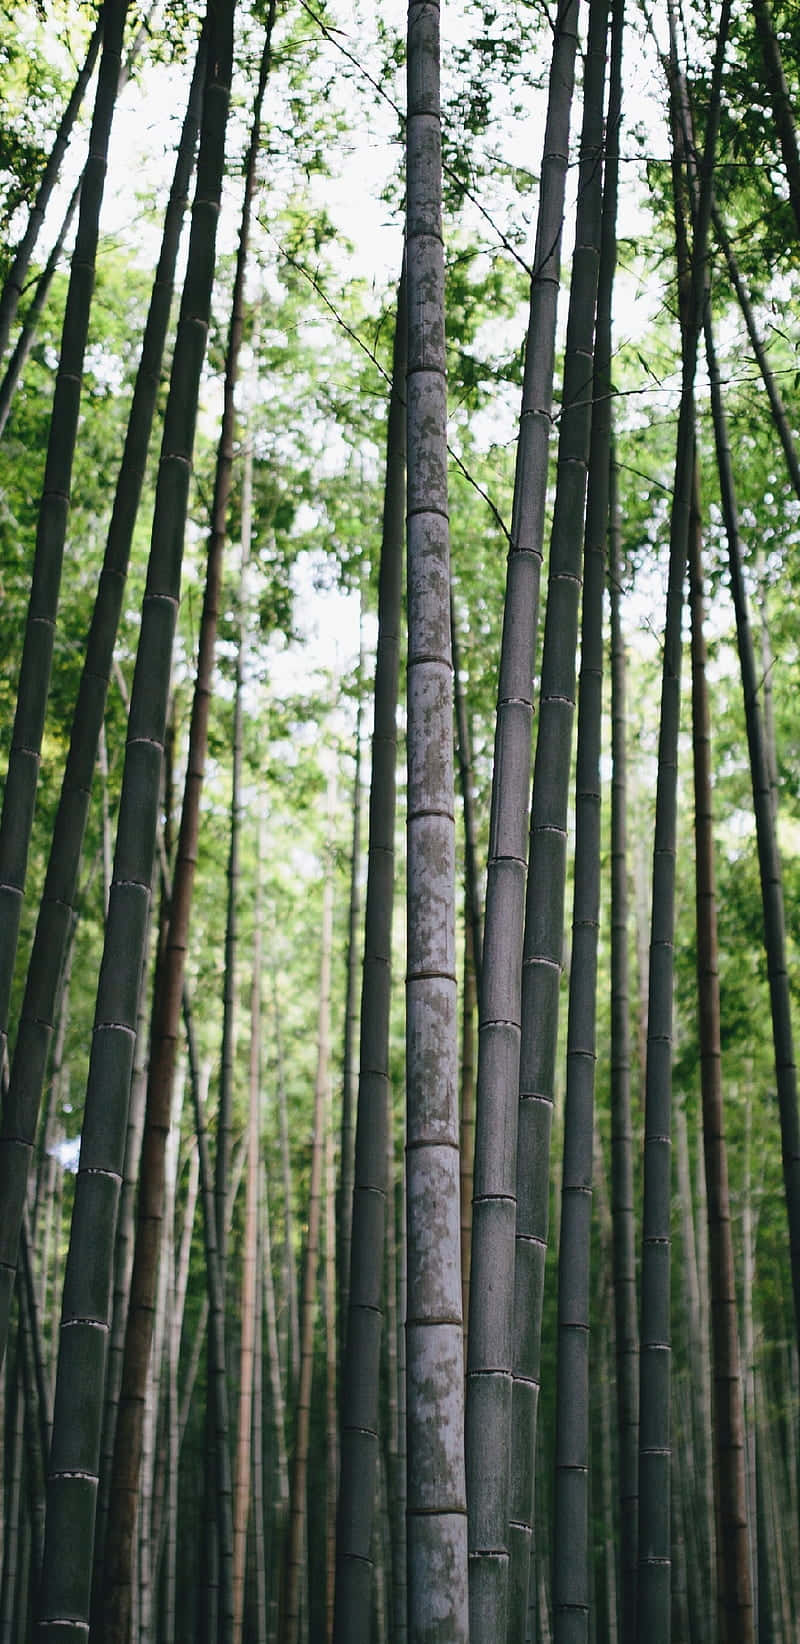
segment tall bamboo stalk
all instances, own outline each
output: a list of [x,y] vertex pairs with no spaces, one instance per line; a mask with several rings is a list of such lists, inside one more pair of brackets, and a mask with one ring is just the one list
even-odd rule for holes
[[[66,303],[51,418],[13,730],[0,821],[0,1060],[5,1054],[10,996],[17,946],[50,677],[80,403],[83,364],[87,340],[107,152],[119,78],[122,43],[128,0],[109,0],[104,9],[103,48]],[[4,1208],[0,1246],[0,1363],[5,1349],[20,1220],[39,1098],[37,1089],[32,1125],[22,1103],[10,1094],[3,1106],[3,1156],[6,1178],[0,1198]]]
[[782,879],[763,720],[758,693],[758,677],[743,569],[743,546],[740,532],[732,462],[712,329],[709,321],[705,335],[717,456],[743,691],[760,872],[782,1150],[782,1161],[788,1221],[796,1335],[800,1342],[800,1121],[787,961]]
[[[536,1408],[540,1371],[542,1297],[549,1200],[549,1159],[563,939],[568,797],[576,684],[576,662],[586,487],[590,440],[595,317],[601,226],[602,79],[584,105],[576,231],[567,331],[556,490],[548,572],[548,588],[530,826],[530,853],[523,946],[514,1325],[514,1387],[512,1421],[512,1518],[516,1544],[508,1638],[519,1636],[528,1611],[528,1583],[534,1495]],[[592,37],[591,66],[598,66],[598,30],[605,36],[606,10],[590,9]],[[563,1602],[554,1580],[554,1610]]]
[[371,1600],[372,1521],[376,1487],[384,1245],[387,1213],[387,1152],[390,1134],[389,1034],[393,903],[398,671],[404,538],[406,303],[403,273],[398,292],[391,394],[389,406],[379,589],[374,721],[368,831],[368,851],[352,1213],[351,1267],[342,1376],[341,1472],[337,1526],[337,1571],[334,1636],[343,1642],[367,1632]]
[[97,998],[84,1123],[64,1291],[41,1602],[41,1638],[57,1626],[62,1638],[84,1637],[89,1608],[91,1566],[114,1235],[124,1149],[138,994],[150,897],[172,643],[180,588],[180,565],[200,374],[207,330],[231,68],[233,4],[218,5],[213,14],[196,191],[186,277],[166,412],[148,574],[131,705],[111,896]]
[[463,1349],[461,1307],[454,882],[453,703],[449,600],[449,548],[439,66],[439,6],[431,0],[411,0],[408,8],[406,222],[408,299],[407,454],[408,608],[408,724],[406,1070],[408,1305],[406,1328],[407,1364],[408,1500],[407,1504],[409,1636],[413,1644],[459,1644],[468,1637],[467,1546],[463,1422]]
[[[471,1293],[484,1298],[476,1314],[471,1308],[467,1364],[466,1433],[470,1566],[470,1624],[475,1644],[502,1636],[506,1625],[510,1557],[520,1582],[512,1601],[516,1625],[524,1628],[530,1548],[527,1470],[520,1474],[511,1452],[514,1284],[522,958],[533,711],[533,689],[553,385],[557,299],[578,16],[577,0],[570,0],[557,9],[541,170],[541,183],[531,290],[498,689],[484,932],[484,984],[479,996],[479,1020]],[[484,1303],[491,1294],[494,1304],[490,1315]]]
[[[13,1260],[30,1155],[56,1014],[60,982],[75,921],[78,878],[86,821],[131,545],[144,474],[170,311],[176,260],[196,146],[205,71],[205,30],[201,37],[176,162],[116,490],[76,706],[21,1011],[0,1135],[0,1201],[1,1211],[0,1267]],[[0,1321],[2,1317],[2,1285],[0,1279]]]
[[256,870],[252,970],[245,1219],[240,1308],[241,1328],[239,1374],[238,1433],[234,1484],[233,1549],[233,1641],[238,1644],[242,1635],[244,1607],[245,1561],[250,1500],[250,1480],[257,1279],[257,1247],[261,1090],[261,1001],[262,903],[261,888],[262,834],[260,829]]
[[336,1255],[340,1352],[344,1350],[344,1336],[348,1317],[355,1157],[355,1132],[359,1078],[356,1046],[358,1042],[360,965],[359,951],[361,847],[363,786],[361,745],[362,739],[364,665],[364,646],[362,629],[358,673],[358,698],[356,714],[354,772],[353,776],[350,887],[346,965],[339,1180],[337,1196],[337,1251]]
[[[119,19],[111,15],[111,7],[101,2],[98,15],[85,56],[57,130],[50,153],[29,213],[25,229],[16,249],[0,295],[0,359],[5,355],[18,305],[24,289],[33,252],[60,169],[83,99],[91,78],[104,33],[117,27]],[[123,7],[122,26],[117,37],[118,49],[121,49],[124,12]]]
[[[324,880],[320,956],[320,973],[316,1073],[313,1118],[308,1216],[300,1312],[300,1367],[297,1391],[294,1453],[292,1462],[285,1583],[279,1632],[283,1644],[299,1644],[302,1608],[306,1602],[304,1561],[307,1503],[307,1479],[313,1357],[313,1340],[317,1293],[316,1275],[320,1241],[321,1197],[325,1129],[328,1101],[330,1042],[330,1003],[333,908],[332,861],[328,862]],[[333,790],[329,787],[329,827],[332,819]]]
[[689,576],[692,629],[692,692],[694,753],[698,988],[700,1016],[700,1054],[703,1109],[703,1144],[706,1164],[711,1300],[715,1465],[719,1543],[718,1574],[721,1635],[750,1644],[754,1637],[745,1479],[744,1432],[735,1275],[721,1069],[721,1036],[710,746],[710,716],[706,670],[701,525],[697,516],[690,532]]
[[[181,1013],[184,971],[195,874],[222,571],[233,463],[234,398],[244,321],[243,297],[257,156],[260,144],[262,107],[271,61],[271,29],[268,25],[260,66],[245,172],[242,210],[225,367],[224,404],[218,451],[189,739],[189,747],[166,944],[154,1026],[149,1070],[135,1249],[111,1487],[106,1555],[104,1640],[123,1643],[128,1626],[132,1537],[140,1452],[143,1377],[150,1349],[159,1242],[163,1223],[165,1143],[169,1132],[169,1107]],[[233,1628],[232,1597],[225,1577],[221,1590],[223,1631]]]
[[609,556],[612,779],[611,784],[611,1203],[612,1213],[620,1532],[620,1644],[634,1644],[636,1617],[638,1506],[638,1321],[637,1317],[629,1011],[626,710],[626,662],[621,620],[621,530],[616,459],[612,454],[610,485]]
[[705,299],[705,263],[710,215],[713,166],[719,117],[722,71],[731,6],[724,0],[718,30],[694,232],[686,314],[682,329],[682,382],[670,533],[670,555],[664,637],[653,872],[645,1110],[639,1458],[639,1570],[637,1608],[639,1634],[655,1644],[666,1644],[669,1633],[670,1529],[669,1500],[670,1319],[671,1089],[673,966],[678,737],[680,710],[681,628],[688,545],[694,446],[694,385],[698,341]]
[[[575,853],[558,1281],[558,1334],[557,1355],[553,1605],[555,1644],[569,1644],[589,1637],[590,1585],[590,1520],[589,1453],[590,1445],[589,1336],[597,969],[600,891],[600,774],[603,655],[603,607],[610,464],[611,301],[616,243],[616,193],[602,195],[600,158],[603,142],[603,98],[609,3],[592,1],[585,69],[581,180],[585,191],[585,222],[579,213],[577,232],[597,261],[598,305],[583,563],[583,594],[577,739]],[[579,275],[576,246],[573,279]]]

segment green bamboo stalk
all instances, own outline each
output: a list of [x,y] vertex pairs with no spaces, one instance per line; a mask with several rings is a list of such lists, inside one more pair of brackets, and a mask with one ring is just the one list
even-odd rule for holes
[[[324,1139],[329,1077],[330,987],[333,905],[332,864],[328,862],[323,889],[317,1057],[312,1135],[308,1217],[300,1313],[301,1338],[300,1371],[298,1380],[294,1454],[292,1463],[286,1560],[286,1575],[279,1632],[283,1644],[299,1644],[301,1626],[301,1613],[307,1588],[307,1572],[304,1561],[307,1513],[307,1483],[313,1359],[313,1341],[317,1290],[316,1277],[319,1252]],[[333,786],[329,785],[329,828],[332,820]]]
[[141,492],[170,311],[175,265],[196,143],[205,64],[205,35],[200,44],[165,220],[161,251],[153,288],[97,596],[93,612],[42,897],[30,960],[0,1135],[0,1353],[1,1357],[7,1289],[13,1275],[20,1217],[57,1006],[59,981],[76,915],[77,882],[87,815],[132,539]]
[[469,717],[461,670],[456,613],[451,584],[450,607],[455,715],[455,751],[462,802],[467,904],[466,916],[471,926],[473,965],[478,996],[480,995],[483,939],[480,890],[478,875],[474,792]]
[[35,339],[36,329],[76,211],[79,205],[82,182],[82,176],[75,185],[63,217],[60,229],[44,267],[36,282],[33,296],[27,307],[23,324],[12,351],[0,384],[0,438],[4,432],[10,412],[14,394]]
[[351,856],[345,994],[339,1181],[337,1195],[337,1270],[340,1352],[343,1358],[349,1299],[355,1157],[355,1129],[359,1084],[356,1050],[359,1021],[359,981],[361,966],[359,954],[361,847],[363,786],[361,745],[362,738],[364,663],[364,646],[362,629],[358,670],[358,696],[356,716],[352,811]]
[[[36,282],[33,295],[26,308],[24,320],[0,384],[0,438],[4,432],[17,386],[35,339],[37,326],[74,216],[79,204],[83,178],[82,173],[74,188],[62,219],[61,225],[42,272]],[[144,18],[129,48],[125,61],[121,67],[117,91],[118,97],[128,80],[148,30],[149,11]],[[5,344],[0,344],[0,359],[4,351]]]
[[[513,1522],[526,1516],[516,1493],[510,1504],[512,1371],[521,974],[533,714],[533,690],[552,401],[557,300],[578,16],[576,0],[558,6],[554,37],[529,314],[498,689],[485,915],[483,988],[479,993],[479,1018],[471,1295],[484,1298],[477,1311],[471,1309],[467,1360],[466,1437],[469,1532],[470,1625],[474,1644],[505,1636],[509,1567],[518,1540],[515,1569],[527,1588],[530,1536],[518,1535]],[[517,1623],[524,1627],[525,1601],[520,1592]]]
[[239,1385],[238,1433],[234,1481],[233,1606],[233,1640],[237,1644],[241,1640],[244,1611],[245,1560],[250,1499],[250,1476],[256,1307],[257,1303],[257,1247],[259,1162],[261,1106],[261,997],[262,975],[261,916],[261,865],[263,854],[263,825],[260,824],[256,865],[250,1025],[249,1091],[245,1212],[245,1234],[243,1250],[240,1311],[241,1327]]
[[637,1606],[639,1635],[656,1644],[667,1644],[669,1632],[670,1535],[669,1491],[670,1487],[670,1314],[671,1094],[673,965],[678,736],[680,712],[681,630],[691,503],[694,442],[694,385],[698,341],[705,301],[707,244],[710,219],[713,166],[719,118],[722,72],[731,8],[724,0],[717,36],[686,301],[682,326],[682,381],[670,531],[670,553],[664,637],[652,897],[645,1104],[644,1182],[641,1293],[639,1476],[639,1564]]
[[599,162],[603,141],[603,99],[609,0],[592,0],[585,66],[581,177],[588,223],[584,230],[579,215],[577,235],[598,248],[597,333],[593,372],[594,398],[591,421],[586,515],[577,744],[575,853],[558,1281],[553,1607],[555,1644],[588,1644],[590,1611],[589,1360],[591,1234],[597,972],[600,890],[600,777],[603,652],[603,605],[610,474],[611,303],[616,245],[616,191],[602,195]]
[[467,892],[465,896],[464,929],[463,989],[461,1022],[459,1096],[460,1198],[462,1309],[466,1352],[469,1314],[469,1300],[471,1265],[473,1182],[474,1176],[475,1088],[475,1020],[477,1004],[477,991],[473,955],[474,937]]
[[[83,62],[62,117],[21,238],[17,246],[0,295],[0,360],[5,355],[18,306],[25,284],[33,252],[49,201],[57,181],[62,161],[96,62],[104,31],[115,29],[117,20],[112,14],[112,8],[105,0],[101,0],[98,15]],[[121,28],[117,39],[121,49],[122,35]]]
[[372,1580],[372,1526],[378,1446],[379,1376],[387,1183],[387,1151],[390,1128],[389,1036],[393,900],[398,669],[404,534],[406,305],[404,276],[400,276],[387,433],[386,470],[380,567],[374,722],[368,832],[368,850],[351,1243],[351,1267],[342,1376],[341,1474],[338,1507],[334,1636],[341,1644],[368,1631]]
[[753,0],[753,13],[777,135],[788,182],[790,203],[800,235],[800,153],[791,98],[786,79],[778,40],[767,0]]
[[[105,1562],[104,1641],[123,1644],[128,1625],[132,1539],[141,1443],[142,1396],[153,1323],[153,1302],[158,1270],[158,1249],[164,1212],[164,1165],[192,899],[205,762],[222,569],[233,461],[234,397],[243,327],[243,294],[263,101],[271,60],[271,30],[269,25],[261,63],[245,175],[244,195],[225,372],[224,405],[217,463],[185,782],[166,945],[150,1055],[135,1252],[127,1323],[123,1374],[112,1471]],[[231,1595],[223,1586],[221,1622],[227,1636],[234,1623]]]
[[408,302],[407,449],[408,621],[408,726],[406,1068],[408,1299],[406,1321],[408,1469],[407,1531],[409,1636],[413,1644],[459,1644],[468,1637],[467,1538],[463,1435],[463,1350],[461,1304],[454,881],[453,702],[449,601],[449,548],[439,74],[439,6],[431,0],[411,0],[408,8],[406,224]]
[[[0,1056],[5,1054],[10,994],[17,947],[49,684],[79,410],[83,361],[87,340],[96,251],[108,145],[118,83],[127,0],[108,0],[104,20],[104,42],[67,297],[50,427],[16,707],[0,823]],[[0,1363],[5,1349],[20,1217],[32,1140],[16,1121],[16,1110],[4,1105],[3,1131],[8,1140],[9,1180],[4,1183],[0,1198],[11,1210],[0,1237]]]
[[701,526],[698,516],[691,529],[689,567],[692,628],[692,687],[696,836],[697,966],[701,1034],[700,1051],[703,1110],[703,1140],[706,1164],[711,1299],[715,1464],[717,1505],[719,1626],[722,1634],[750,1644],[754,1637],[745,1477],[744,1424],[739,1349],[736,1290],[721,1068],[721,1032],[710,750],[710,718],[706,672]]
[[616,1361],[620,1535],[620,1644],[634,1644],[638,1555],[638,1335],[636,1282],[629,1006],[626,713],[626,664],[621,619],[621,530],[616,459],[612,455],[610,485],[609,555],[612,773],[611,796],[611,1183]]
[[217,5],[212,16],[197,182],[185,284],[166,411],[147,582],[131,704],[111,895],[95,1015],[84,1124],[64,1291],[38,1639],[85,1637],[88,1616],[105,1360],[116,1218],[124,1150],[139,985],[150,896],[172,645],[180,588],[181,557],[200,376],[207,332],[231,69],[233,4]]
[[758,678],[743,570],[743,546],[739,526],[733,470],[712,327],[709,319],[705,333],[723,517],[725,526],[743,691],[760,872],[781,1139],[784,1186],[788,1219],[795,1330],[800,1342],[800,1122],[786,946],[781,860],[777,840],[763,720],[758,694]]
[[[576,234],[567,329],[556,491],[551,542],[530,831],[530,852],[523,947],[517,1172],[516,1262],[514,1296],[514,1376],[511,1449],[512,1459],[511,1525],[514,1537],[508,1640],[519,1636],[527,1615],[534,1494],[534,1467],[544,1263],[548,1224],[549,1157],[563,937],[568,795],[576,683],[576,661],[584,517],[591,420],[594,336],[602,203],[601,176],[602,115],[598,125],[595,95],[584,103]],[[554,1573],[554,1623],[566,1596]],[[589,12],[594,44],[589,60],[594,64],[599,20],[594,5]]]

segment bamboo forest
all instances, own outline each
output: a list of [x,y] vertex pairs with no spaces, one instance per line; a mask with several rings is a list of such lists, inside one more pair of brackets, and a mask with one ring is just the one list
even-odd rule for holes
[[800,1025],[800,344],[800,24],[786,0],[90,0],[4,0],[0,19],[0,1644],[798,1644],[800,1631],[800,1130],[794,1033]]

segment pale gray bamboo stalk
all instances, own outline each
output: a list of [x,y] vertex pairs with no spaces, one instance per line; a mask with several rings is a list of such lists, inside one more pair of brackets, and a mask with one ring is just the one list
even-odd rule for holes
[[[513,1328],[522,959],[533,712],[533,690],[552,404],[557,301],[578,14],[577,0],[568,0],[557,9],[541,170],[540,198],[531,286],[497,703],[484,937],[484,985],[479,995],[479,1021],[471,1293],[485,1299],[470,1319],[466,1387],[466,1437],[469,1532],[470,1625],[474,1644],[505,1636],[510,1562],[517,1590],[511,1601],[517,1627],[524,1626],[530,1546],[527,1470],[520,1477],[511,1439],[514,1351]],[[532,1442],[536,1395],[531,1381],[527,1413]]]
[[[588,1641],[591,1603],[589,1342],[597,965],[600,907],[600,776],[603,652],[603,605],[610,477],[611,303],[616,245],[616,187],[611,195],[602,191],[603,105],[609,0],[592,0],[584,75],[584,106],[579,194],[573,281],[579,282],[578,248],[585,243],[587,260],[596,257],[598,303],[583,561],[583,594],[575,791],[575,852],[559,1254],[553,1589],[554,1640],[559,1644]],[[591,323],[583,335],[592,350]]]
[[267,1585],[265,1528],[264,1449],[263,1350],[264,1326],[264,1295],[263,1246],[262,1169],[259,1159],[257,1220],[258,1224],[257,1257],[257,1303],[253,1386],[252,1457],[253,1564],[254,1570],[254,1644],[267,1644]]
[[687,1561],[687,1582],[691,1615],[701,1643],[710,1640],[716,1588],[716,1577],[709,1535],[709,1507],[711,1415],[703,1364],[704,1315],[701,1306],[686,1109],[684,1103],[677,1103],[674,1115],[676,1168],[682,1249],[683,1313],[686,1323],[686,1348],[689,1378],[686,1390],[686,1431],[683,1436],[684,1450],[693,1459],[690,1467],[682,1459],[683,1516],[692,1538],[692,1555]]
[[283,1539],[289,1510],[289,1479],[285,1427],[285,1400],[280,1364],[272,1263],[268,1177],[262,1160],[261,1204],[262,1208],[262,1240],[261,1271],[263,1280],[269,1386],[270,1417],[274,1439],[274,1468],[275,1482],[271,1536],[270,1618],[268,1631],[271,1638],[276,1629],[278,1584],[275,1573],[282,1568]]
[[146,1637],[152,1633],[155,1626],[159,1552],[158,1500],[163,1494],[163,1472],[167,1457],[158,1447],[159,1416],[169,1385],[169,1334],[168,1311],[173,1307],[174,1261],[174,1217],[179,1139],[185,1080],[179,1070],[173,1082],[169,1132],[165,1162],[164,1237],[159,1262],[152,1347],[145,1396],[145,1413],[140,1484],[141,1498],[138,1527],[140,1567],[140,1627]]
[[686,309],[682,324],[682,381],[670,532],[670,551],[663,656],[653,875],[646,1082],[642,1259],[642,1308],[640,1361],[638,1629],[653,1644],[667,1644],[669,1633],[670,1526],[669,1514],[670,1306],[671,1110],[678,737],[680,713],[681,634],[694,457],[694,388],[698,341],[705,307],[706,259],[723,65],[731,11],[729,0],[723,0],[716,43],[694,231]]
[[[317,1295],[316,1272],[319,1253],[325,1122],[328,1102],[331,968],[333,901],[332,863],[328,862],[325,874],[323,892],[317,1049],[308,1216],[300,1314],[301,1334],[300,1367],[297,1390],[295,1441],[291,1478],[285,1587],[282,1607],[281,1644],[298,1644],[301,1628],[302,1589],[307,1592],[307,1570],[304,1563],[307,1507],[307,1476],[313,1354],[313,1337]],[[332,778],[329,785],[329,830],[332,824],[333,789]]]
[[407,446],[408,615],[407,703],[408,717],[406,1076],[408,1307],[406,1327],[408,1467],[407,1531],[409,1636],[413,1644],[460,1644],[468,1638],[467,1547],[463,1422],[463,1345],[461,1320],[454,881],[453,702],[449,604],[449,546],[439,70],[439,6],[431,0],[409,0],[407,37],[406,226],[408,305]]
[[164,1603],[165,1629],[168,1639],[174,1636],[177,1580],[179,1488],[179,1467],[181,1436],[178,1380],[181,1342],[185,1319],[185,1305],[188,1286],[191,1247],[197,1201],[199,1177],[199,1163],[197,1145],[193,1140],[189,1151],[188,1174],[180,1245],[176,1254],[172,1245],[172,1299],[168,1330],[168,1453],[169,1477],[167,1503],[162,1529],[162,1537],[165,1541]]
[[261,1100],[261,997],[262,921],[261,864],[263,857],[263,823],[260,823],[257,847],[251,991],[246,1190],[240,1309],[241,1326],[239,1372],[238,1434],[234,1480],[233,1530],[233,1644],[241,1641],[244,1611],[245,1562],[250,1501],[250,1484],[255,1327],[257,1302],[258,1204]]
[[348,1317],[355,1157],[355,1132],[359,1078],[357,1052],[359,1021],[359,983],[361,971],[359,948],[362,801],[363,797],[362,750],[363,688],[365,667],[364,641],[362,624],[358,671],[358,695],[355,732],[355,753],[352,798],[352,822],[345,996],[339,1179],[337,1198],[337,1271],[340,1354],[343,1358],[345,1331]]
[[324,1294],[325,1354],[325,1406],[326,1414],[325,1447],[326,1491],[325,1508],[325,1611],[324,1634],[326,1644],[333,1644],[336,1568],[336,1519],[339,1460],[338,1456],[336,1274],[336,1219],[333,1096],[332,1087],[329,1082],[325,1137],[324,1179],[325,1184],[324,1227],[324,1262],[321,1278]]
[[287,1400],[293,1399],[299,1373],[299,1314],[296,1264],[294,1250],[294,1223],[292,1177],[288,1127],[288,1110],[281,1027],[281,1013],[278,995],[276,966],[272,964],[271,981],[273,1016],[273,1038],[275,1049],[280,1156],[283,1197],[283,1230],[282,1253],[288,1332]]
[[475,1100],[475,1018],[477,1003],[476,979],[473,961],[474,941],[473,928],[468,905],[464,907],[464,957],[460,1052],[459,1105],[460,1179],[461,1271],[462,1308],[465,1343],[465,1365],[469,1314],[472,1232],[472,1209],[474,1170]]
[[[556,491],[552,530],[531,815],[529,862],[523,946],[514,1318],[514,1383],[511,1448],[513,1473],[511,1517],[514,1539],[509,1641],[520,1635],[527,1611],[534,1496],[536,1409],[540,1373],[542,1289],[548,1218],[550,1136],[554,1096],[555,1060],[563,938],[568,799],[574,707],[585,497],[591,421],[594,331],[601,218],[601,123],[595,132],[595,98],[585,102],[576,229],[565,358]],[[554,1568],[553,1621],[555,1629],[559,1610],[572,1602]],[[585,1586],[586,1575],[579,1551],[574,1572]],[[596,29],[597,9],[589,13]]]
[[638,1320],[637,1315],[629,1009],[627,795],[626,702],[626,662],[621,620],[621,527],[616,459],[612,456],[609,533],[609,577],[611,648],[611,740],[612,744],[611,823],[611,1175],[618,1444],[618,1478],[620,1541],[620,1644],[635,1644],[638,1508]]
[[[378,621],[368,833],[366,900],[360,1022],[358,1095],[352,1197],[351,1270],[342,1381],[341,1473],[337,1533],[337,1576],[334,1627],[337,1640],[363,1635],[369,1627],[372,1580],[370,1565],[377,1456],[384,1252],[387,1225],[388,1155],[392,1137],[389,1065],[397,733],[397,704],[404,534],[406,306],[404,276],[400,273],[386,444],[386,463],[379,580]],[[394,1209],[388,1204],[388,1222]]]
[[471,925],[473,962],[477,993],[480,994],[483,938],[480,889],[477,860],[475,801],[469,716],[461,669],[456,612],[451,583],[450,598],[450,609],[455,717],[455,750],[462,804],[466,895],[466,915]]

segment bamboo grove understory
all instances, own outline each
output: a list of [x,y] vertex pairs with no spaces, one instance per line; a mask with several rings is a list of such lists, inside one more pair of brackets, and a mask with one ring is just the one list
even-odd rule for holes
[[5,775],[0,823],[0,1644],[718,1644],[795,1644],[800,1628],[800,1134],[795,1050],[800,892],[800,746],[796,705],[800,441],[800,35],[789,3],[626,0],[344,6],[277,0],[13,0],[0,17],[0,707]]

